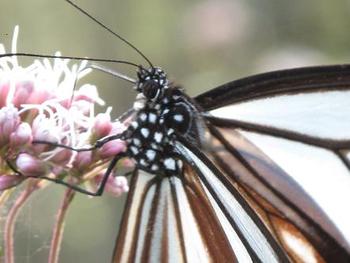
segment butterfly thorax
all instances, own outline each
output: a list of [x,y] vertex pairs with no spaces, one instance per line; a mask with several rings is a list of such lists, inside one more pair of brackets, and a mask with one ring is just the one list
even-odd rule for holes
[[180,89],[170,85],[164,72],[158,68],[145,69],[141,68],[139,72],[139,81],[136,86],[137,92],[139,90],[137,112],[135,119],[128,128],[125,134],[127,145],[127,153],[135,162],[137,167],[155,174],[160,174],[165,176],[169,176],[178,174],[182,168],[182,162],[179,158],[175,148],[175,139],[178,134],[185,134],[190,124],[190,113],[181,95],[182,93]]

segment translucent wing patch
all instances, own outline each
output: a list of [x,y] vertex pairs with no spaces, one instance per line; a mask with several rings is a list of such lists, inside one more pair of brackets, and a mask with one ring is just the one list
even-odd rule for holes
[[278,163],[279,167],[302,187],[304,191],[310,195],[320,207],[342,231],[342,233],[350,244],[350,213],[344,213],[344,208],[347,204],[347,200],[350,200],[350,176],[348,168],[342,162],[337,155],[330,151],[320,148],[277,138],[269,136],[245,132],[240,133],[265,153],[273,162]]
[[[340,210],[339,203],[343,208],[347,199],[343,191],[349,181],[349,171],[340,158],[330,151],[284,140],[238,131],[233,128],[210,128],[214,138],[206,147],[208,155],[217,167],[221,168],[227,180],[233,185],[238,185],[237,189],[248,202],[271,232],[283,246],[288,255],[295,259],[300,259],[304,262],[319,262],[328,261],[346,262],[350,260],[349,243],[346,236],[347,228],[345,221],[340,223],[342,219],[329,214],[336,211],[333,205],[342,213],[343,219],[349,216],[344,208]],[[338,183],[345,183],[344,187],[339,187],[339,193],[335,194],[334,199],[327,197],[333,193],[327,186],[327,180],[330,188],[339,186]],[[296,174],[304,179],[308,185],[297,180]],[[338,182],[330,182],[334,173],[336,174],[333,179]],[[317,180],[318,176],[321,185],[319,190]],[[314,193],[321,194],[316,198]],[[309,186],[315,186],[312,191]],[[330,174],[329,170],[335,172]],[[335,166],[332,169],[332,162]],[[259,137],[264,137],[264,141]]]
[[231,247],[227,245],[227,238],[213,210],[209,205],[209,202],[198,180],[187,166],[185,174],[190,180],[186,186],[179,178],[173,177],[160,178],[156,176],[140,170],[134,175],[124,213],[123,220],[116,246],[114,257],[114,262],[208,262],[222,261],[229,259],[234,262],[236,257]]
[[216,125],[230,123],[230,127],[235,127],[255,132],[302,142],[312,145],[339,150],[340,149],[350,149],[350,135],[347,131],[350,127],[349,105],[350,97],[350,65],[338,65],[332,66],[302,68],[277,71],[253,76],[228,83],[198,96],[194,100],[213,117],[208,117],[209,121]]
[[[197,174],[200,179],[205,190],[213,206],[222,225],[226,227],[225,232],[229,239],[233,237],[233,233],[237,233],[240,239],[245,245],[252,256],[253,254],[254,261],[269,262],[282,262],[287,260],[284,253],[254,213],[233,186],[222,181],[218,178],[224,179],[221,174],[204,155],[200,155],[198,151],[193,152],[193,147],[191,150],[180,145],[182,152],[192,163],[192,168],[197,170]],[[231,244],[233,247],[234,241],[232,238]]]
[[326,92],[321,92],[278,96],[254,100],[230,105],[213,110],[210,113],[215,117],[237,120],[243,122],[298,133],[312,137],[335,140],[339,141],[344,140],[350,140],[350,91],[330,91]]

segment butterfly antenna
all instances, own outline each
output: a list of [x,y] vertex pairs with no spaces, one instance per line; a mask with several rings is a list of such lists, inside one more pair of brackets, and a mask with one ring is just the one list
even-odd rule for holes
[[116,63],[124,64],[133,66],[139,68],[139,65],[136,64],[131,62],[122,60],[106,59],[97,58],[83,57],[70,56],[52,55],[37,54],[31,53],[7,53],[5,54],[0,54],[0,58],[7,57],[17,56],[18,57],[31,57],[42,58],[61,59],[79,60],[83,60],[97,62]]
[[120,35],[115,32],[98,20],[84,10],[80,7],[71,1],[69,0],[64,0],[67,2],[79,11],[85,15],[99,25],[109,32],[113,35],[120,39],[122,41],[137,52],[140,55],[145,59],[152,69],[154,67],[150,60],[136,47],[130,42]]

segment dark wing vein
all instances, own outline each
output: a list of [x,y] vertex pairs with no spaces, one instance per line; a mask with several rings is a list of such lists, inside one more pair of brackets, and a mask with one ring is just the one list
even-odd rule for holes
[[196,97],[195,100],[206,112],[226,105],[254,99],[275,96],[281,94],[291,94],[309,92],[325,91],[349,89],[350,77],[350,65],[336,65],[334,66],[326,66],[302,68],[283,70],[268,73],[260,74],[237,80],[228,83],[211,90]]
[[[303,245],[309,246],[313,254],[319,253],[322,257],[328,261],[346,262],[350,260],[349,251],[345,251],[350,247],[347,242],[334,224],[307,193],[285,172],[267,156],[233,129],[225,128],[217,128],[211,127],[211,132],[214,137],[210,146],[207,147],[207,154],[215,164],[223,170],[227,180],[233,184],[238,183],[241,194],[246,198],[269,227],[274,229],[277,225],[279,230],[273,229],[279,233],[276,238],[284,240],[282,243],[288,243],[284,237],[283,239],[282,223],[271,224],[271,217],[276,222],[283,222],[285,228],[294,229],[291,233],[295,236],[302,236],[312,245]],[[285,247],[289,255],[298,253],[291,248]]]

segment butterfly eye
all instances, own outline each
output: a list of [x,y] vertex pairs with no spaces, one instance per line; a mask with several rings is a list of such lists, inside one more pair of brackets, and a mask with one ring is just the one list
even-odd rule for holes
[[151,100],[156,100],[159,96],[161,87],[158,82],[155,82],[157,81],[151,79],[151,80],[146,80],[142,86],[142,91],[145,97]]

